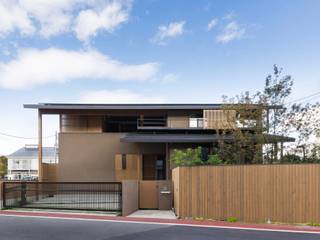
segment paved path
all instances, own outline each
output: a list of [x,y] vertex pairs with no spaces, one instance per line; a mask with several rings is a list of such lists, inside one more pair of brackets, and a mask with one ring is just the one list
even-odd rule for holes
[[44,239],[51,240],[88,240],[149,240],[153,240],[157,239],[162,240],[178,239],[191,240],[202,240],[206,239],[217,240],[276,240],[320,240],[320,234],[260,231],[252,230],[224,229],[205,227],[198,227],[171,225],[130,222],[119,222],[95,220],[77,219],[67,219],[19,216],[8,216],[0,215],[0,236],[1,240],[40,240]]

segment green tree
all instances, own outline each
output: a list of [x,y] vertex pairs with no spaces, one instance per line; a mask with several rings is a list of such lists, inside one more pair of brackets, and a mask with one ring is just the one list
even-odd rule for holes
[[279,68],[276,64],[273,67],[273,74],[269,74],[265,80],[265,85],[263,91],[258,91],[253,94],[246,92],[238,95],[234,98],[223,97],[225,105],[224,109],[227,111],[231,109],[235,109],[237,113],[237,125],[241,127],[233,130],[234,141],[233,144],[227,144],[221,141],[220,148],[220,155],[227,163],[262,163],[264,158],[265,161],[270,163],[278,161],[278,146],[276,142],[270,146],[265,146],[264,150],[265,155],[263,156],[262,146],[266,139],[264,133],[283,134],[284,132],[283,122],[286,116],[287,108],[277,109],[279,108],[270,109],[265,106],[279,106],[284,104],[292,91],[293,81],[291,75],[282,75],[282,68]]
[[218,165],[223,164],[223,162],[217,154],[204,156],[206,155],[202,153],[203,148],[199,146],[199,147],[192,149],[194,148],[180,149],[174,149],[172,153],[170,158],[173,165],[174,166],[186,166],[205,165]]
[[173,152],[170,157],[172,162],[174,166],[187,166],[202,165],[203,163],[202,159],[201,158],[201,147],[197,147],[199,148],[191,149],[193,148],[181,149],[174,149]]
[[0,156],[0,177],[3,178],[7,173],[7,157],[3,156]]

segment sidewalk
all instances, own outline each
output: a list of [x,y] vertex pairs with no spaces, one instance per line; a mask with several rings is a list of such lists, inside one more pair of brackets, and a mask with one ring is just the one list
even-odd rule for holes
[[239,223],[232,223],[221,221],[211,221],[207,220],[201,221],[192,220],[176,219],[166,219],[144,218],[133,217],[111,216],[99,214],[70,213],[44,212],[30,212],[26,211],[4,210],[0,210],[0,216],[32,217],[43,218],[70,219],[76,220],[99,221],[122,222],[130,223],[153,224],[157,224],[182,226],[205,227],[231,229],[237,229],[259,231],[291,232],[320,234],[320,227],[315,227],[292,225],[261,224]]

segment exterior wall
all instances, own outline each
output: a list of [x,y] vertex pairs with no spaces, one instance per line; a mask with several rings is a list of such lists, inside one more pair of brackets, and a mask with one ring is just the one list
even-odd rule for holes
[[304,223],[311,222],[320,222],[320,164],[283,164],[279,165],[252,165],[230,166],[210,166],[178,167],[173,170],[174,200],[175,198],[175,211],[178,216],[182,218],[195,217],[202,217],[217,220],[225,220],[229,217],[236,217],[239,221],[256,222],[265,222],[269,221],[276,222]]
[[125,216],[126,216],[134,212],[139,209],[139,181],[133,180],[125,180],[123,181],[122,182],[122,215]]
[[57,181],[71,181],[92,182],[115,181],[115,154],[165,154],[165,144],[150,144],[121,143],[120,140],[121,133],[60,133],[59,138],[59,157]]

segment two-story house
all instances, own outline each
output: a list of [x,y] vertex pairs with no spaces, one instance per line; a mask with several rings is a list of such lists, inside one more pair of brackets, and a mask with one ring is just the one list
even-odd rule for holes
[[[240,106],[221,104],[69,104],[41,103],[37,104],[25,104],[24,108],[38,109],[38,126],[39,148],[38,156],[39,162],[39,181],[69,182],[123,182],[123,180],[137,180],[139,187],[139,209],[172,209],[172,170],[174,166],[170,165],[170,156],[175,149],[194,148],[200,146],[208,152],[214,154],[222,142],[233,145],[236,141],[235,133],[241,131],[248,133],[253,140],[254,148],[258,149],[257,153],[262,153],[263,144],[274,144],[278,142],[295,141],[292,138],[272,135],[263,130],[263,111],[267,117],[269,111],[281,108],[281,106],[269,106],[253,105],[245,106],[248,110],[243,113]],[[55,178],[47,177],[50,173],[43,163],[44,155],[44,149],[42,145],[42,115],[53,114],[58,115],[60,120],[59,143],[59,161],[53,169],[54,173],[50,174]],[[255,137],[258,137],[257,131],[263,135],[263,141],[255,142]],[[259,157],[249,154],[245,157],[245,162],[250,162],[250,158]],[[240,121],[239,115],[245,118],[249,121]],[[256,113],[252,115],[247,113]]]
[[[38,178],[38,145],[28,144],[14,152],[8,156],[8,168],[7,179],[12,180],[34,180]],[[52,164],[57,162],[57,153],[55,147],[43,147],[42,152],[43,150],[43,155],[42,162]]]
[[[42,149],[42,114],[55,114],[60,116],[59,150],[59,161],[57,175],[57,181],[80,181],[85,182],[120,181],[126,179],[153,180],[171,179],[170,154],[174,149],[201,146],[206,147],[210,153],[217,148],[217,142],[222,140],[232,142],[232,133],[222,136],[218,134],[220,130],[238,128],[236,121],[237,110],[229,106],[226,114],[223,104],[67,104],[42,103],[38,104],[25,104],[25,108],[37,109],[39,116],[39,148]],[[265,134],[266,143],[292,141],[295,140],[287,137]],[[41,163],[43,159],[43,151],[39,151],[40,171],[40,180],[42,179],[41,172]],[[280,107],[279,106],[263,106],[266,111]],[[252,105],[251,110],[261,109],[261,106]],[[260,117],[254,121],[258,124],[262,124]]]

